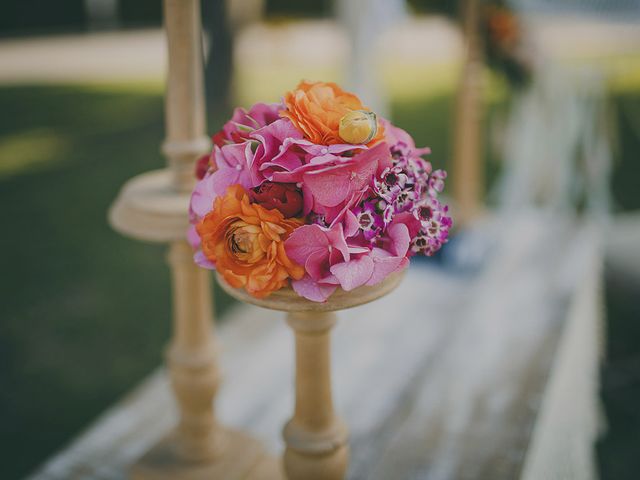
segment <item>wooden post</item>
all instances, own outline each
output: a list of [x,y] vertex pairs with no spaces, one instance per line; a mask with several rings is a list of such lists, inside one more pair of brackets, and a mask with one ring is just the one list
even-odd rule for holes
[[287,322],[295,332],[296,369],[295,380],[295,409],[293,417],[284,428],[283,435],[286,445],[284,464],[287,477],[291,480],[338,480],[344,478],[347,466],[349,450],[347,428],[334,412],[331,388],[330,357],[330,331],[336,321],[336,316],[333,312],[310,313],[288,313]]
[[169,167],[173,174],[173,186],[178,191],[190,191],[195,183],[194,170],[194,160],[208,150],[210,143],[206,135],[203,76],[202,63],[203,59],[200,8],[200,0],[164,0],[164,14],[168,51],[168,73],[166,99],[166,139],[163,145],[163,152],[168,158]]
[[[199,460],[213,459],[219,447],[218,431],[212,409],[214,395],[218,385],[218,376],[212,330],[213,319],[209,276],[194,264],[190,247],[184,240],[171,243],[168,263],[172,271],[174,335],[167,353],[167,360],[173,388],[180,406],[180,422],[176,432],[176,447],[184,458]],[[202,44],[199,0],[164,0],[164,15],[169,59],[166,101],[166,140],[163,147],[172,175],[173,188],[177,191],[190,191],[194,184],[194,161],[210,147],[205,132],[204,92],[202,64]]]
[[397,272],[375,286],[363,286],[348,292],[339,288],[323,303],[312,302],[300,296],[291,288],[281,289],[262,299],[253,297],[244,290],[233,288],[218,274],[218,282],[223,289],[236,299],[266,308],[288,312],[287,321],[295,335],[296,366],[295,383],[295,408],[293,416],[285,426],[283,432],[286,448],[283,460],[286,477],[290,480],[339,480],[345,478],[348,462],[349,452],[347,427],[336,415],[334,411],[331,386],[330,331],[336,322],[336,316],[333,312],[371,302],[393,291],[402,280],[404,272]]
[[455,200],[457,222],[462,226],[478,214],[481,209],[484,192],[484,165],[482,152],[481,131],[482,103],[482,41],[479,30],[479,6],[477,0],[465,0],[463,11],[463,26],[466,48],[466,53],[458,91],[455,116],[452,178],[453,182],[453,193]]
[[266,456],[258,442],[245,434],[220,427],[214,413],[214,399],[219,382],[213,326],[213,312],[209,273],[194,264],[192,249],[185,239],[189,223],[188,210],[190,193],[195,183],[195,160],[210,149],[210,142],[206,135],[202,59],[200,0],[164,0],[164,11],[168,45],[169,65],[166,99],[166,138],[162,149],[169,163],[166,169],[140,175],[126,183],[111,209],[109,217],[113,227],[122,233],[142,240],[164,242],[170,244],[168,259],[173,284],[173,337],[165,354],[172,387],[178,404],[179,422],[176,428],[148,452],[132,468],[132,478],[141,480],[162,479],[209,480],[215,478],[245,478],[250,475],[260,475],[264,478],[278,478],[277,464]]
[[168,259],[172,274],[173,290],[173,320],[174,334],[166,355],[172,387],[180,407],[180,418],[176,433],[176,447],[182,457],[196,461],[213,459],[221,449],[220,431],[214,415],[213,401],[219,382],[215,346],[212,328],[212,308],[209,272],[194,266],[192,248],[185,242],[174,242],[170,248]]

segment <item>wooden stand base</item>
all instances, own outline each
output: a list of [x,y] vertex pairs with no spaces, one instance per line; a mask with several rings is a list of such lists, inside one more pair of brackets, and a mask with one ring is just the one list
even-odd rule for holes
[[334,312],[290,312],[287,317],[287,322],[294,332],[296,348],[296,370],[295,385],[296,399],[294,415],[284,428],[283,435],[286,445],[284,457],[284,467],[288,480],[340,480],[345,477],[349,455],[348,430],[346,426],[334,412],[331,387],[330,332],[337,320]]
[[326,480],[341,479],[345,478],[349,456],[349,445],[344,445],[327,453],[315,455],[298,452],[289,447],[285,450],[283,459],[288,479],[293,480],[301,479],[308,480]]
[[175,438],[171,435],[162,440],[148,452],[131,468],[131,480],[238,480],[242,479],[261,480],[277,480],[283,478],[279,460],[268,456],[258,441],[241,432],[225,429],[221,434],[222,440],[219,453],[209,461],[196,461],[185,459],[179,452]]
[[364,286],[349,292],[339,289],[324,303],[313,302],[301,297],[290,288],[280,289],[264,299],[258,299],[249,295],[246,291],[231,287],[218,275],[218,282],[227,293],[239,300],[275,310],[288,311],[287,321],[295,336],[296,365],[295,372],[295,409],[292,417],[284,427],[283,436],[286,446],[283,458],[284,471],[288,480],[343,480],[347,474],[349,454],[348,428],[334,411],[331,383],[330,333],[337,320],[334,312],[370,302],[392,291],[402,280],[404,272],[398,272],[375,286]]

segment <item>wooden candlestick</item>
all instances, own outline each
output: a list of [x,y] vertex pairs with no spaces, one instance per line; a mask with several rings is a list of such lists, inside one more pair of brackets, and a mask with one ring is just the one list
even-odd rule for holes
[[295,384],[295,409],[293,417],[286,425],[283,431],[286,447],[284,458],[285,471],[290,479],[344,479],[349,453],[347,428],[334,412],[331,388],[330,355],[330,331],[337,319],[334,312],[316,312],[298,313],[290,312],[287,317],[287,323],[294,330],[295,336],[296,365]]
[[345,477],[348,464],[349,451],[347,427],[334,412],[331,386],[330,357],[330,331],[337,319],[333,312],[367,303],[385,295],[394,289],[401,281],[403,272],[392,275],[378,285],[360,287],[348,293],[339,288],[325,303],[312,302],[299,296],[290,287],[275,292],[265,299],[254,298],[245,291],[231,287],[218,275],[218,281],[224,290],[238,300],[275,310],[288,312],[287,323],[293,329],[295,337],[296,364],[295,385],[295,408],[293,416],[285,426],[283,432],[286,447],[283,459],[286,476],[290,480],[339,480]]
[[272,478],[279,474],[264,453],[260,444],[246,434],[221,427],[215,418],[214,401],[219,381],[213,325],[213,314],[209,272],[203,270],[194,263],[192,250],[186,241],[190,193],[195,183],[195,161],[201,155],[210,151],[210,143],[205,133],[204,98],[202,72],[202,44],[199,0],[165,0],[164,7],[169,57],[169,68],[166,101],[166,138],[162,149],[167,158],[168,168],[139,175],[125,184],[109,213],[110,223],[117,231],[140,240],[166,243],[170,244],[168,259],[172,275],[173,295],[173,336],[166,353],[167,366],[179,413],[179,422],[175,429],[153,447],[132,467],[133,479],[202,480],[255,477]]

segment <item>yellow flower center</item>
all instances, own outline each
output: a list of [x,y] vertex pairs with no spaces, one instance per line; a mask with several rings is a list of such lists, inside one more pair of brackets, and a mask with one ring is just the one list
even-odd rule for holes
[[375,136],[377,132],[377,121],[375,113],[363,110],[353,110],[346,114],[340,119],[339,126],[339,135],[342,140],[350,144],[365,144],[371,141]]
[[238,220],[230,225],[226,233],[226,244],[229,253],[240,261],[248,263],[253,263],[259,260],[265,253],[260,244],[260,238],[261,230],[259,226],[249,224],[241,220]]

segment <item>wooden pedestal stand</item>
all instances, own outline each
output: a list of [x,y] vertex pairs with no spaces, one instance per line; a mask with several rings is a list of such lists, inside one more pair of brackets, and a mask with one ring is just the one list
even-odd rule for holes
[[453,145],[452,188],[455,201],[456,225],[461,226],[467,224],[482,213],[484,190],[484,166],[482,151],[482,93],[483,45],[479,25],[482,3],[477,0],[464,0],[462,13],[466,52],[457,93]]
[[213,326],[212,304],[209,273],[194,265],[192,248],[186,242],[190,193],[195,183],[194,168],[196,159],[210,149],[210,143],[205,134],[204,98],[202,72],[202,44],[199,0],[164,0],[164,11],[169,53],[169,68],[166,98],[166,140],[162,149],[168,160],[168,168],[135,177],[125,185],[109,213],[110,224],[122,234],[146,241],[164,242],[170,244],[168,259],[172,274],[173,292],[173,335],[166,356],[172,387],[178,404],[180,421],[175,430],[139,460],[131,472],[134,479],[198,480],[256,478],[258,469],[264,478],[277,477],[277,463],[273,475],[269,469],[271,465],[257,442],[244,434],[219,427],[214,414],[214,399],[219,382]]
[[274,293],[265,299],[256,299],[243,290],[232,288],[218,275],[218,281],[225,291],[239,300],[275,310],[288,312],[287,323],[294,330],[296,358],[295,391],[295,408],[293,416],[285,426],[283,432],[286,448],[284,455],[284,469],[288,480],[338,480],[344,478],[347,468],[349,452],[347,427],[334,412],[331,388],[330,357],[330,331],[336,321],[336,311],[368,303],[392,291],[402,280],[402,272],[391,276],[381,283],[372,287],[361,287],[350,292],[345,292],[339,289],[324,303],[311,302],[299,296],[291,289],[283,289]]

